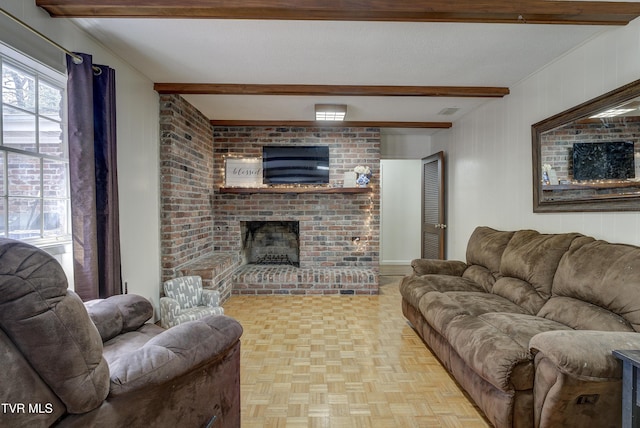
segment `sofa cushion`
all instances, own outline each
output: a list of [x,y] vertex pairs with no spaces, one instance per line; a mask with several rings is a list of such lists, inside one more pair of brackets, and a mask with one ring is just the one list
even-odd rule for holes
[[110,397],[113,398],[144,387],[151,387],[161,385],[170,379],[178,377],[192,371],[198,367],[224,357],[227,350],[232,348],[238,341],[243,332],[242,327],[236,320],[223,315],[218,316],[208,316],[199,320],[186,322],[161,332],[150,339],[142,346],[136,349],[132,348],[129,352],[122,352],[110,362],[109,366],[111,377]]
[[0,361],[2,361],[2,370],[0,370],[0,403],[50,403],[50,412],[29,412],[27,421],[25,421],[25,415],[20,412],[10,412],[4,409],[0,414],[0,425],[7,427],[46,427],[53,426],[57,419],[63,416],[66,408],[63,404],[33,368],[22,353],[17,349],[12,341],[4,333],[0,328]]
[[123,332],[134,331],[138,329],[153,316],[153,306],[148,300],[140,296],[133,294],[125,294],[112,296],[106,299],[98,299],[85,302],[85,306],[91,319],[98,330],[104,343],[105,342]]
[[503,253],[500,266],[500,273],[502,277],[497,280],[493,287],[492,292],[506,298],[523,307],[531,314],[536,314],[551,295],[551,288],[554,276],[561,258],[568,249],[572,241],[581,235],[575,233],[561,234],[542,234],[533,230],[522,230],[514,233]]
[[165,329],[155,324],[149,323],[142,325],[138,330],[120,334],[103,343],[104,349],[103,356],[109,365],[113,364],[118,359],[127,353],[135,351],[141,348],[150,340],[165,330]]
[[445,275],[461,276],[467,267],[466,263],[460,261],[454,260],[423,259],[422,259],[415,259],[410,263],[415,274],[418,275],[434,274]]
[[586,237],[576,239],[561,260],[553,282],[552,297],[539,311],[539,315],[579,329],[611,331],[629,331],[629,327],[636,331],[640,331],[640,270],[640,248],[622,244],[613,244]]
[[447,328],[446,337],[458,354],[473,371],[490,383],[503,391],[533,389],[534,373],[533,356],[529,348],[529,341],[536,335],[543,332],[561,330],[569,330],[569,328],[553,321],[530,315],[507,313],[488,313],[478,316],[463,316],[453,319]]
[[542,298],[528,282],[516,278],[508,277],[498,279],[492,291],[492,292],[518,305],[528,313],[534,316],[546,301]]
[[519,314],[527,314],[523,309],[508,300],[493,294],[482,292],[449,292],[445,293],[435,292],[424,294],[419,303],[419,309],[425,319],[436,331],[445,336],[445,333],[451,321],[458,316],[475,316],[492,312],[511,312]]
[[538,316],[555,320],[578,330],[591,330],[633,332],[633,327],[626,319],[615,313],[596,305],[569,297],[563,297],[559,296],[552,299],[539,311]]
[[466,253],[467,264],[470,266],[463,276],[475,281],[486,290],[490,291],[495,281],[495,277],[499,274],[502,255],[514,232],[498,231],[488,227],[479,227],[474,230],[468,242]]
[[109,389],[109,370],[106,362],[102,357],[102,341],[81,300],[73,291],[67,290],[67,282],[65,274],[58,262],[46,252],[21,242],[0,238],[0,327],[64,404],[70,413],[83,413],[98,407],[107,396]]
[[85,307],[92,321],[96,327],[103,341],[104,342],[116,336],[122,331],[123,321],[122,313],[118,310],[114,304],[103,299],[97,299],[84,302]]
[[476,284],[483,290],[490,293],[496,281],[496,277],[494,273],[485,267],[480,265],[470,265],[465,271],[462,276],[464,278]]
[[440,275],[424,275],[422,276],[409,276],[404,278],[401,282],[399,289],[403,298],[416,308],[418,308],[420,300],[425,293],[436,291],[440,292],[453,291],[483,291],[475,282],[458,276]]
[[640,336],[635,332],[612,332],[568,330],[549,332],[535,336],[530,343],[531,350],[539,358],[546,358],[552,361],[554,366],[558,370],[575,378],[587,381],[619,381],[622,376],[622,364],[613,354],[613,350],[631,350],[640,349]]

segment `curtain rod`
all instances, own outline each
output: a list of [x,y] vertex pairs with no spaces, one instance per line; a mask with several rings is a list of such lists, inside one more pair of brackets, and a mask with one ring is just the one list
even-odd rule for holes
[[[6,16],[21,26],[39,37],[53,46],[70,56],[75,64],[82,64],[84,59],[80,56],[68,50],[59,44],[19,19],[8,12],[2,8],[0,8],[0,13]],[[93,70],[97,72],[101,72],[100,67],[92,66]]]

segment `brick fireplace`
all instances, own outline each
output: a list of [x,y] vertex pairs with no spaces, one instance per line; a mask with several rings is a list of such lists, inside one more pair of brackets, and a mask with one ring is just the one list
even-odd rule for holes
[[[232,260],[224,266],[249,262],[250,255],[242,245],[253,222],[273,222],[278,225],[295,224],[298,235],[298,266],[270,265],[263,267],[247,264],[241,269],[225,275],[224,280],[210,280],[207,286],[220,289],[225,299],[232,293],[262,294],[376,294],[378,290],[380,205],[380,136],[378,128],[212,127],[204,117],[181,97],[173,95],[161,95],[161,118],[162,252],[163,280],[185,273],[184,266],[201,260],[204,267],[210,259]],[[330,188],[341,187],[344,173],[351,173],[357,164],[371,167],[373,178],[368,193],[306,193],[302,192],[235,194],[223,193],[225,156],[244,157],[261,157],[263,145],[324,145],[330,148]]]
[[[342,193],[328,194],[298,193],[294,187],[290,193],[227,194],[216,191],[213,202],[215,243],[214,251],[239,252],[242,246],[242,223],[252,221],[299,222],[299,268],[304,269],[346,270],[353,282],[350,286],[348,278],[341,280],[340,289],[352,288],[355,293],[371,294],[377,293],[378,285],[380,202],[379,191],[380,139],[379,130],[365,128],[215,127],[214,132],[214,188],[224,187],[224,156],[243,157],[261,157],[263,145],[325,145],[329,146],[330,168],[330,187],[340,187],[345,173],[351,173],[356,165],[367,165],[372,169],[373,177],[370,193]],[[318,288],[305,289],[306,293],[332,293],[340,291],[328,285]],[[360,270],[376,278],[361,284]],[[255,292],[250,289],[238,289],[233,292]]]

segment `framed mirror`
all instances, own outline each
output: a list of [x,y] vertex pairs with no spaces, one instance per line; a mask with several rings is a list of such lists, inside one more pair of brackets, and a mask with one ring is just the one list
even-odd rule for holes
[[587,102],[532,125],[533,174],[533,212],[621,211],[640,211],[640,79]]

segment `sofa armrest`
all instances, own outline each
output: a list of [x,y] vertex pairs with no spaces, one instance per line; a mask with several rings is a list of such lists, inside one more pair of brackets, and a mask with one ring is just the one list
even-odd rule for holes
[[214,307],[220,307],[220,293],[215,290],[203,289],[201,298],[202,302],[205,306]]
[[160,385],[185,374],[206,364],[222,360],[227,352],[236,344],[243,332],[241,325],[235,319],[225,316],[209,316],[199,320],[182,323],[157,335],[140,348],[120,356],[110,364],[109,368],[111,377],[111,382],[109,395],[113,397],[135,391]]
[[425,259],[414,259],[411,264],[415,275],[438,274],[456,276],[461,276],[467,267],[467,264],[461,261],[449,260]]
[[153,306],[148,300],[141,296],[133,294],[115,295],[105,299],[98,299],[85,302],[85,307],[91,319],[98,330],[103,341],[104,342],[124,332],[132,331],[136,330],[146,322],[153,317]]
[[611,353],[615,350],[622,349],[640,349],[640,334],[633,332],[615,332],[595,331],[564,330],[539,333],[530,340],[530,348],[534,354],[541,354],[555,365],[559,371],[578,379],[587,381],[600,380],[620,379],[622,375],[622,363]]

